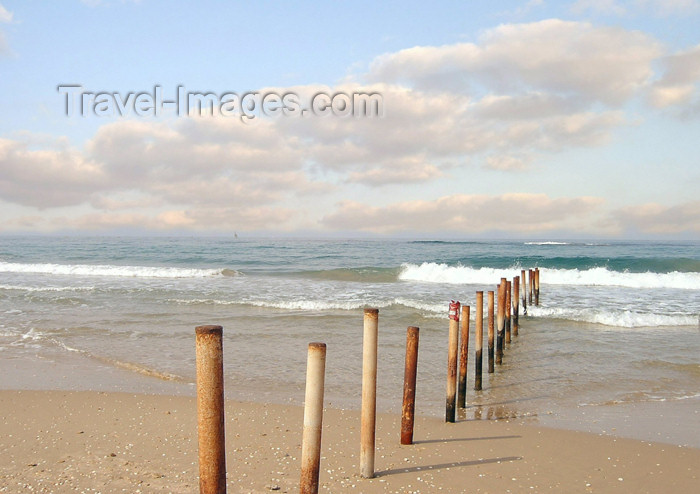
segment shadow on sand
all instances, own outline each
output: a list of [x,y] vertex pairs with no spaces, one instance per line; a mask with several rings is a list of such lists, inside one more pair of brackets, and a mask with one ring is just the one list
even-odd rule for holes
[[504,436],[476,437],[468,438],[459,438],[437,439],[414,441],[414,444],[421,445],[435,443],[465,442],[470,441],[492,440],[503,439],[515,439],[523,437],[519,435],[506,435]]
[[399,468],[376,472],[374,477],[380,477],[403,473],[408,473],[420,471],[425,471],[436,470],[446,468],[450,468],[476,466],[485,464],[494,463],[516,461],[522,460],[522,457],[514,456],[510,457],[490,458],[477,460],[445,463],[435,465],[411,467],[407,468]]

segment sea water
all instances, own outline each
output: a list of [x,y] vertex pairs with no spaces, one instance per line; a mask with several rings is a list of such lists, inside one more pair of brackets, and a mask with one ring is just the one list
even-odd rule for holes
[[[0,358],[6,363],[0,385],[6,388],[20,381],[22,387],[83,389],[95,387],[99,369],[120,369],[121,382],[113,388],[130,390],[130,377],[154,384],[147,390],[162,391],[162,382],[171,383],[173,392],[194,393],[194,326],[206,324],[223,325],[227,398],[298,404],[303,402],[307,344],[316,340],[327,343],[326,405],[356,408],[360,407],[363,307],[379,307],[378,406],[381,411],[400,411],[407,326],[420,326],[416,411],[425,415],[444,415],[447,368],[448,302],[453,299],[472,306],[467,407],[459,416],[463,419],[515,418],[604,432],[612,428],[632,436],[700,446],[700,244],[691,242],[536,241],[464,241],[257,239],[210,237],[0,237]],[[511,278],[537,266],[541,272],[540,303],[520,317],[520,336],[514,336],[494,374],[488,374],[484,341],[484,390],[473,391],[475,292],[494,290],[501,277]],[[81,370],[78,376],[64,383],[51,375],[17,376],[47,363]]]

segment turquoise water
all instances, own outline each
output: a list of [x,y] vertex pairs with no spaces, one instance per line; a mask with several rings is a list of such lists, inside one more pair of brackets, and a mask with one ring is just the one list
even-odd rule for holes
[[[700,247],[699,243],[489,241],[467,242],[448,241],[252,239],[186,237],[168,238],[0,237],[0,358],[9,361],[47,361],[89,369],[91,364],[114,367],[155,380],[171,379],[189,393],[194,379],[193,327],[203,324],[223,324],[225,333],[227,395],[232,398],[302,403],[307,342],[324,340],[328,345],[326,402],[338,406],[359,407],[363,307],[380,308],[379,365],[379,407],[384,410],[400,409],[406,326],[421,327],[417,412],[432,415],[444,414],[447,336],[447,305],[451,298],[473,306],[476,290],[493,290],[502,276],[511,279],[523,269],[538,267],[541,273],[540,305],[521,318],[521,335],[507,347],[503,366],[484,378],[484,391],[468,395],[470,417],[487,417],[489,409],[496,414],[544,420],[573,413],[596,417],[627,413],[630,406],[662,406],[682,413],[700,400]],[[697,412],[687,417],[700,427]],[[467,379],[473,384],[473,361]]]

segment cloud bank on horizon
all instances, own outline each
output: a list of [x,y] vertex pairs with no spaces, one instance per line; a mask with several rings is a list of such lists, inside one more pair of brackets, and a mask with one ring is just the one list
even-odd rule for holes
[[[136,52],[162,52],[168,45],[156,36],[147,47],[110,28],[110,17],[126,10],[142,14],[159,2],[138,2],[78,1],[68,9],[89,17],[95,42],[94,49],[82,43],[80,53],[71,54],[71,46],[83,38],[53,37],[45,16],[35,15],[7,1],[0,5],[0,120],[0,232],[184,232],[343,235],[389,234],[398,235],[641,236],[700,239],[700,204],[696,191],[700,183],[700,121],[700,31],[679,42],[671,31],[665,39],[659,25],[682,18],[696,23],[700,12],[696,0],[639,1],[578,0],[559,13],[547,9],[546,1],[512,2],[512,10],[482,14],[493,24],[467,29],[450,42],[409,44],[386,51],[381,44],[362,50],[362,60],[350,56],[344,70],[320,82],[297,75],[291,84],[280,84],[281,76],[253,89],[261,92],[294,93],[304,102],[316,94],[352,93],[359,90],[382,95],[382,117],[298,116],[257,117],[246,120],[220,115],[174,115],[171,111],[157,117],[66,117],[56,85],[71,83],[122,92],[151,89],[157,83],[172,92],[179,83],[194,87],[211,78],[210,87],[195,88],[218,92],[246,87],[224,87],[219,61],[187,68],[187,59],[153,57],[162,79],[136,77],[129,66],[91,61],[90,55],[101,49],[104,56],[125,46]],[[46,61],[42,52],[51,43],[62,45],[66,60]],[[300,73],[324,63],[324,56],[296,62]],[[212,38],[219,43],[228,35],[212,29]],[[150,86],[134,87],[127,84],[150,80]],[[35,103],[29,91],[39,91],[41,103]],[[295,39],[267,41],[295,45]],[[192,30],[204,26],[192,17]]]

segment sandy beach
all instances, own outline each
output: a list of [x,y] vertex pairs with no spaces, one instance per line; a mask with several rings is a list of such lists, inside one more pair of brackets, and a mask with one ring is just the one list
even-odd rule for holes
[[[436,418],[417,418],[413,446],[400,446],[398,415],[378,415],[376,474],[374,480],[359,477],[359,412],[352,410],[327,409],[324,414],[320,488],[324,492],[535,492],[696,492],[700,487],[698,449],[529,425],[520,420],[463,420],[451,425]],[[198,488],[196,405],[193,397],[104,392],[42,391],[9,390],[0,392],[0,458],[0,492],[196,492]],[[227,472],[229,492],[298,492],[303,411],[301,407],[227,401],[226,414]]]

